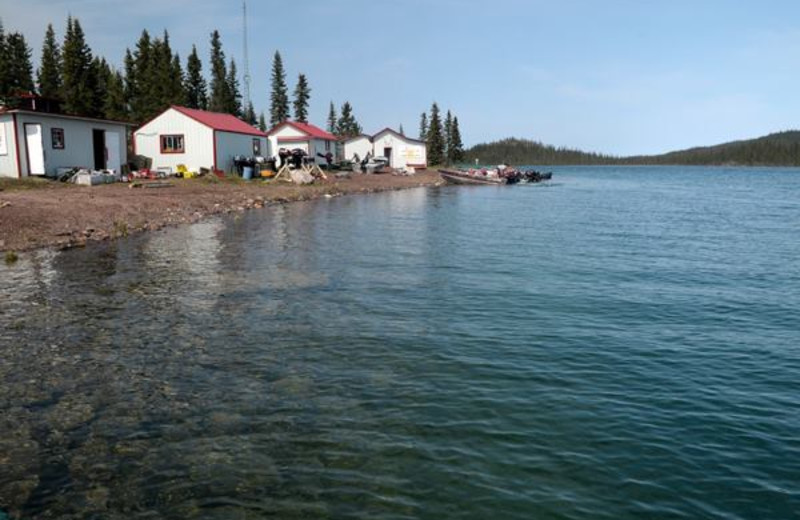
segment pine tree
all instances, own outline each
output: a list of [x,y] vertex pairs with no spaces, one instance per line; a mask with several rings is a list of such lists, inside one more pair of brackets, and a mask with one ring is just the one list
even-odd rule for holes
[[444,145],[445,149],[444,153],[445,159],[446,164],[451,164],[452,127],[453,123],[453,118],[449,109],[446,115],[444,127]]
[[263,111],[262,111],[259,116],[258,121],[258,127],[262,132],[266,132],[268,129],[267,127],[265,115]]
[[100,109],[94,105],[97,87],[97,80],[91,51],[85,40],[84,33],[78,20],[68,17],[67,28],[62,53],[63,108],[67,113],[86,116],[96,115]]
[[306,76],[303,74],[298,75],[298,81],[294,93],[294,100],[293,104],[294,108],[294,117],[296,121],[307,123],[308,121],[308,109],[311,90],[308,84]]
[[424,111],[421,115],[420,122],[419,140],[427,141],[428,131],[428,124],[427,115]]
[[92,112],[90,115],[96,117],[103,117],[106,97],[109,84],[113,73],[110,67],[104,58],[97,56],[92,60],[92,74],[95,79],[94,84],[94,89],[92,97]]
[[399,133],[403,136],[405,136],[405,132],[402,123],[399,126]]
[[464,150],[460,132],[458,118],[454,116],[451,131],[451,142],[448,146],[452,163],[458,163],[464,161]]
[[249,101],[244,111],[243,117],[244,121],[253,126],[257,126],[258,121],[252,101]]
[[155,47],[147,31],[143,30],[132,54],[128,51],[126,55],[126,92],[128,100],[131,119],[139,123],[146,121],[151,115],[157,111],[157,104],[155,100],[157,96],[156,85],[153,78],[155,73],[154,59]]
[[273,59],[271,82],[271,93],[270,122],[273,127],[286,120],[290,117],[288,93],[284,68],[280,54],[277,50]]
[[338,120],[335,106],[332,100],[330,103],[328,119],[327,120],[327,128],[328,132],[332,134],[336,134],[337,130],[337,126]]
[[206,82],[202,74],[202,63],[198,56],[196,46],[192,45],[192,51],[187,60],[185,85],[184,89],[186,93],[186,105],[190,108],[206,110],[208,105],[207,88]]
[[227,85],[227,92],[228,96],[226,101],[226,112],[240,118],[243,116],[242,102],[242,98],[239,87],[239,83],[237,75],[237,68],[234,60],[231,58],[228,70]]
[[56,41],[55,33],[52,24],[48,24],[43,45],[40,66],[37,76],[40,95],[47,98],[60,98],[62,86],[61,73],[61,52],[60,47]]
[[185,83],[185,77],[183,71],[179,54],[175,53],[172,59],[172,72],[170,88],[170,94],[169,105],[185,105],[186,99],[186,92],[184,87]]
[[343,137],[352,137],[362,133],[362,129],[355,118],[352,107],[349,102],[345,102],[342,106],[341,110],[341,114],[338,121],[336,135]]
[[228,91],[228,74],[225,62],[225,57],[222,48],[219,34],[216,29],[211,36],[211,57],[210,61],[211,65],[211,91],[208,106],[209,110],[216,112],[226,112],[229,104],[230,94]]
[[7,78],[8,60],[5,31],[2,23],[2,19],[0,19],[0,97],[5,96],[7,92]]
[[431,109],[430,120],[428,129],[427,144],[427,151],[428,163],[431,165],[441,165],[445,162],[444,149],[444,141],[443,130],[438,105],[434,102]]
[[115,120],[124,121],[128,120],[128,114],[126,106],[124,86],[124,80],[122,75],[119,71],[115,71],[107,78],[107,87],[103,107],[104,118]]
[[6,61],[5,68],[5,81],[2,89],[4,94],[11,94],[19,92],[34,92],[33,73],[33,69],[31,61],[31,51],[27,44],[23,35],[18,32],[13,32],[5,36],[4,51]]

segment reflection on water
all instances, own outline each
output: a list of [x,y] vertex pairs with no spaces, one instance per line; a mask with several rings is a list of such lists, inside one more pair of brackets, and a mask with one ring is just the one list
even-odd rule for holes
[[[797,294],[776,294],[798,275],[796,241],[789,240],[797,214],[795,177],[777,174],[758,197],[741,198],[742,172],[703,178],[678,171],[643,178],[626,172],[588,170],[566,171],[554,189],[422,189],[283,206],[66,252],[35,252],[0,270],[0,507],[15,518],[481,518],[791,517],[800,507],[796,479],[800,448],[794,441],[798,414]],[[739,227],[761,230],[743,241]],[[768,211],[755,200],[774,201]]]

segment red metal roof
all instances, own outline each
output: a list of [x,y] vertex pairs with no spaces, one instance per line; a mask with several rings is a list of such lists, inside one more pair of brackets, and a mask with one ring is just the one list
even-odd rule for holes
[[287,120],[276,126],[267,133],[271,135],[284,125],[288,125],[314,138],[325,140],[334,141],[338,140],[338,138],[332,134],[314,125],[308,123],[304,123]]
[[171,108],[215,130],[227,132],[251,135],[262,137],[268,136],[263,132],[230,114],[206,111],[178,106],[173,105]]

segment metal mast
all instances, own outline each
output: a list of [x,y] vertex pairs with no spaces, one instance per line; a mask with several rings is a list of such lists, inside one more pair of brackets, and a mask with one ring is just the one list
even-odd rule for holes
[[243,0],[242,4],[243,10],[243,27],[244,49],[243,77],[244,81],[244,111],[250,106],[251,97],[250,86],[251,79],[249,67],[249,58],[247,20],[247,11],[246,0]]

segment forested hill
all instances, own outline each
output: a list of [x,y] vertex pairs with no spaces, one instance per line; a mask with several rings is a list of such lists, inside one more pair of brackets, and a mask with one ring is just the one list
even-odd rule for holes
[[614,164],[675,165],[732,165],[755,166],[800,166],[800,131],[785,131],[754,139],[731,142],[713,146],[693,148],[659,155],[648,156],[616,157],[545,145],[534,141],[513,138],[475,146],[465,152],[468,161],[473,162],[476,158],[483,164],[505,163],[521,165]]

